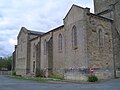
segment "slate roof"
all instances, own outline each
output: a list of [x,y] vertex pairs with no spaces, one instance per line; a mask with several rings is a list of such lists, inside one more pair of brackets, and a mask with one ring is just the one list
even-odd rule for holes
[[43,32],[35,31],[28,30],[29,32],[29,34],[38,35],[43,35],[44,33]]

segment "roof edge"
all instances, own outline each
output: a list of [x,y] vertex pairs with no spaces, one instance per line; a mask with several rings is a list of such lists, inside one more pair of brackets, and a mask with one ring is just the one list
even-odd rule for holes
[[51,30],[47,32],[40,36],[43,36],[51,32],[57,31],[59,29],[64,28],[64,25],[62,25],[58,27]]
[[87,15],[90,15],[95,16],[100,18],[105,19],[112,22],[114,20],[109,18],[108,18],[95,14],[91,13],[87,13]]
[[[64,20],[68,15],[73,7],[74,6],[82,9],[85,9],[89,7],[84,8],[78,5],[74,4],[71,7],[63,19]],[[90,8],[89,8],[90,9]]]

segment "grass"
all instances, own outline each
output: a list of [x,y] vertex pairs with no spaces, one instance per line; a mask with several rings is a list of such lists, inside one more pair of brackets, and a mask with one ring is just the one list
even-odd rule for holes
[[54,79],[52,80],[64,80],[64,78],[59,76],[54,76],[50,77]]
[[43,79],[40,77],[36,77],[30,78],[19,76],[15,75],[14,75],[10,76],[10,77],[18,79],[27,80],[35,81],[40,82],[47,82],[49,80]]
[[10,76],[10,77],[18,79],[27,80],[35,81],[39,82],[43,82],[54,81],[59,81],[64,79],[61,77],[56,77],[56,76],[48,78],[39,77],[35,77],[29,78],[16,75],[14,75]]

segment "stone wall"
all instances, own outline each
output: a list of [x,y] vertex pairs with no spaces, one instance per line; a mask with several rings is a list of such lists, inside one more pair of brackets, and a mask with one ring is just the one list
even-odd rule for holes
[[[52,33],[50,32],[45,34],[46,34],[41,37],[41,65],[40,66],[41,66],[40,68],[41,68],[42,71],[44,72],[46,77],[48,77],[48,47],[47,47],[48,45],[47,46],[48,42],[52,36]],[[46,42],[46,44],[45,43]],[[46,48],[46,49],[45,48]],[[45,50],[44,50],[45,49]]]
[[111,21],[107,19],[99,17],[99,16],[94,15],[90,15],[88,16],[87,25],[88,25],[87,28],[87,47],[89,67],[90,69],[91,67],[95,68],[95,72],[98,77],[101,78],[105,78],[104,75],[107,75],[106,78],[110,78],[111,77],[112,79],[113,75],[113,49],[112,34]]
[[[120,46],[119,48],[120,42],[120,1],[118,0],[103,0],[105,1],[99,0],[94,0],[95,9],[95,13],[98,13],[104,10],[110,8],[108,9],[112,9],[113,10],[109,13],[107,13],[108,16],[105,15],[107,14],[103,15],[103,16],[108,17],[110,17],[110,15],[108,14],[112,13],[112,19],[114,20],[112,26],[113,40],[113,45],[114,53],[113,51],[114,57],[113,55],[114,63],[113,61],[114,67],[114,69],[115,77],[117,72],[119,73],[119,70],[120,64],[119,60],[120,56],[119,58],[120,54],[119,52],[120,50],[119,51]],[[114,4],[114,6],[109,6],[110,4]],[[117,76],[120,76],[120,74],[118,75],[117,73]]]
[[[120,56],[120,41],[119,34],[120,36],[119,27],[119,11],[119,5],[116,6],[115,13],[114,21],[116,20],[116,23],[111,20],[104,17],[99,16],[95,14],[91,14],[89,10],[91,9],[87,8],[83,8],[75,5],[73,5],[64,19],[64,26],[59,27],[40,36],[29,33],[27,30],[21,30],[18,36],[18,44],[16,50],[16,71],[17,75],[20,75],[25,76],[25,75],[30,73],[36,75],[38,75],[39,71],[45,72],[44,73],[46,77],[54,75],[64,77],[65,79],[78,80],[87,80],[87,76],[90,74],[89,70],[92,66],[95,70],[94,74],[95,74],[100,78],[98,79],[103,79],[112,78],[114,73],[115,72],[117,76],[120,76],[120,64],[119,60]],[[95,13],[98,13],[104,10],[108,9],[109,4],[114,2],[111,0],[106,0],[102,1],[98,0],[95,0]],[[73,43],[73,27],[76,27],[76,36],[77,44],[74,48]],[[62,50],[59,50],[59,37],[60,33],[62,36]],[[35,62],[35,70],[33,73],[33,62]],[[112,14],[106,13],[108,14],[103,15],[108,17]],[[113,11],[112,13],[113,16]]]
[[114,60],[113,64],[114,62],[114,66],[115,70],[114,68],[115,72],[113,73],[117,73],[115,75],[116,77],[120,77],[120,36],[119,32],[115,29],[113,29],[113,43],[114,49],[113,47],[114,53],[113,52],[114,56]]
[[[67,15],[64,20],[64,24],[65,34],[64,33],[65,39],[65,70],[64,75],[65,79],[82,80],[80,79],[86,80],[86,76],[85,76],[78,70],[85,69],[85,71],[88,67],[88,62],[86,40],[86,14],[89,13],[89,8],[84,8],[73,6],[70,10],[68,14]],[[72,29],[75,25],[77,32],[77,46],[75,49],[72,45],[73,41],[72,40]],[[86,74],[87,76],[87,73]]]
[[[82,68],[86,68],[88,66],[87,63],[86,44],[86,22],[85,24],[86,13],[89,13],[89,9],[88,8],[84,8],[73,6],[71,10],[70,10],[68,15],[65,17],[64,21],[65,37],[65,68],[69,69],[74,68],[72,69]],[[72,30],[73,26],[76,26],[77,34],[77,48],[73,48],[72,45]]]
[[77,69],[64,69],[64,79],[73,80],[87,81],[87,78],[89,74],[89,69],[85,68],[79,68]]
[[[115,25],[114,25],[119,32],[120,32],[120,1],[118,0],[94,0],[94,6],[95,14],[96,14],[108,9],[113,10],[102,15],[103,16],[110,18],[113,18],[111,19],[115,20]],[[114,6],[111,4],[116,4]]]
[[40,76],[41,64],[41,38],[40,40],[41,37],[38,38],[40,39],[36,47],[36,76]]
[[115,22],[115,26],[118,32],[120,33],[120,1],[118,0],[115,1],[118,2],[115,7],[115,17],[114,18]]
[[112,7],[108,6],[112,4],[116,1],[114,0],[94,0],[94,10],[95,14],[99,13]]
[[27,38],[28,38],[27,34],[21,31],[20,36],[18,38],[18,44],[16,49],[17,53],[16,67],[16,74],[18,75],[22,75],[22,76],[26,75],[27,61],[27,42],[28,44]]
[[[63,76],[64,71],[63,73],[63,71],[65,67],[64,62],[65,64],[65,38],[64,29],[62,26],[61,28],[56,30],[57,31],[53,31],[53,74],[57,76]],[[59,35],[62,35],[62,50],[59,50],[59,44],[58,46],[59,42]]]
[[[36,67],[37,61],[36,63],[37,56],[36,55],[38,50],[36,50],[38,43],[40,40],[39,36],[38,38],[36,38],[30,41],[30,46],[31,44],[30,49],[30,73],[35,75],[36,69]],[[34,67],[35,70],[33,70],[33,64],[35,61],[35,69]],[[39,59],[39,61],[40,61],[40,60]]]
[[37,35],[33,35],[29,33],[29,32],[26,28],[22,27],[19,33],[17,40],[16,56],[16,74],[19,75],[25,76],[30,73],[30,57],[31,59],[30,55],[31,49],[31,45],[30,40],[36,37],[37,37]]
[[[26,75],[30,73],[30,67],[31,69],[30,65],[30,61],[31,57],[30,59],[31,55],[30,56],[31,48],[32,47],[31,44],[31,40],[37,37],[38,37],[38,35],[32,34],[28,32],[27,41],[27,54],[26,67]],[[36,39],[35,42],[37,43]],[[37,44],[36,43],[36,45],[37,45]]]
[[47,43],[47,45],[48,51],[47,49],[48,57],[48,77],[51,77],[53,74],[53,37],[51,37]]
[[15,71],[16,67],[16,51],[17,45],[15,45],[15,50],[12,55],[12,71]]

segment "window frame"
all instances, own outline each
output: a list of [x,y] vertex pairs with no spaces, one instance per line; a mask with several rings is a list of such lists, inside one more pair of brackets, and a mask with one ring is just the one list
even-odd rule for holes
[[33,58],[35,58],[36,54],[36,44],[34,42],[33,49]]
[[63,37],[61,33],[60,33],[58,37],[58,51],[61,52],[62,52],[63,48]]
[[44,43],[44,55],[48,54],[47,53],[47,42],[45,38]]
[[72,47],[73,49],[77,49],[78,47],[77,34],[77,29],[75,25],[72,27]]
[[97,31],[98,35],[97,33],[98,37],[98,47],[100,48],[104,47],[104,42],[105,44],[104,40],[105,36],[103,27],[102,26],[98,26],[97,29]]

